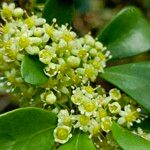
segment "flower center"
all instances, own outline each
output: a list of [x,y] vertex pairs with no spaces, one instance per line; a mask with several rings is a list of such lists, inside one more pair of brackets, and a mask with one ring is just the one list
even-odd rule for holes
[[93,112],[94,111],[96,107],[95,103],[90,101],[91,102],[85,102],[83,105],[84,109],[88,112]]
[[98,112],[98,116],[100,119],[107,116],[107,111],[105,109],[101,108],[99,108]]
[[86,86],[85,89],[88,93],[93,94],[94,93],[94,89],[90,86]]
[[106,132],[110,131],[112,123],[111,118],[107,117],[103,118],[102,119],[101,126],[104,131]]
[[81,115],[79,120],[81,125],[85,126],[89,123],[90,119],[90,118],[84,115]]
[[125,115],[125,118],[127,122],[131,122],[135,120],[136,120],[136,114],[135,116],[134,112],[130,112],[126,117]]
[[117,100],[121,98],[121,94],[119,90],[115,89],[111,89],[110,92],[111,93],[109,93],[112,98],[112,99]]
[[92,78],[95,74],[95,70],[92,68],[86,68],[85,71],[85,73],[88,78]]
[[19,40],[19,46],[23,48],[25,48],[29,46],[30,42],[29,38],[25,37],[21,37]]
[[56,135],[57,135],[58,139],[63,140],[64,140],[68,137],[69,133],[67,129],[62,128],[58,128]]
[[80,105],[81,104],[83,99],[82,98],[80,95],[73,95],[72,98],[72,102],[75,104]]
[[9,19],[12,17],[12,12],[10,8],[8,7],[7,7],[3,9],[2,12],[3,16]]
[[63,123],[65,124],[63,125],[70,126],[72,125],[72,121],[70,117],[68,116],[69,117],[65,117]]
[[27,25],[29,29],[33,27],[35,24],[34,19],[31,17],[30,17],[26,19],[25,22]]

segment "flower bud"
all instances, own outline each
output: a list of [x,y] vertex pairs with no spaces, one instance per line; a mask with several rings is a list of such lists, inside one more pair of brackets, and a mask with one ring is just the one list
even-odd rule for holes
[[39,53],[40,50],[39,47],[35,46],[30,46],[26,48],[27,53],[32,54],[30,55],[35,55]]
[[69,56],[67,60],[68,64],[73,68],[77,68],[80,64],[80,58],[73,56]]
[[46,96],[46,103],[50,104],[54,104],[56,101],[56,97],[52,91],[51,93]]
[[24,13],[23,10],[24,9],[19,8],[15,8],[17,9],[14,9],[13,13],[14,17],[18,17],[16,18],[22,17]]
[[34,34],[37,38],[38,37],[42,36],[43,31],[42,28],[37,28],[34,30]]

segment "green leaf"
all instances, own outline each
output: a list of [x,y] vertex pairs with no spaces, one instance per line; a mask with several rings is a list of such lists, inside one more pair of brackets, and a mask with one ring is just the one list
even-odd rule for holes
[[141,13],[137,8],[133,7],[127,7],[117,14],[115,17],[98,36],[98,38],[102,43],[108,47],[108,50],[110,50],[113,57],[111,58],[115,59],[122,58],[130,56],[133,56],[149,50],[150,48],[150,26],[143,17]]
[[132,133],[131,132],[126,130],[122,128],[118,125],[115,123],[114,122],[112,126],[112,130],[113,136],[114,138],[121,147],[125,150],[150,150],[150,141],[148,141],[141,137]]
[[80,149],[87,150],[96,150],[93,143],[91,139],[89,139],[88,134],[78,131],[75,130],[75,131],[72,138],[65,144],[60,146],[58,149],[59,150],[82,150]]
[[43,70],[44,68],[44,64],[41,63],[36,56],[31,56],[27,55],[25,56],[24,56],[21,66],[21,73],[22,77],[25,81],[25,82],[35,85],[39,85],[43,84],[48,81],[48,77],[45,75]]
[[103,74],[101,74],[101,77],[119,88],[129,95],[146,109],[150,112],[150,62],[141,62],[139,63],[127,64],[113,67],[107,68],[105,70]]
[[34,0],[37,2],[35,3],[42,4],[46,2],[46,0],[45,0]]
[[44,8],[43,13],[43,17],[48,21],[46,22],[51,23],[53,18],[56,18],[57,20],[57,22],[59,25],[68,23],[71,24],[73,18],[74,12],[74,4],[73,0],[47,0],[47,1]]
[[18,109],[7,113],[0,116],[0,149],[3,150],[53,150],[54,148],[54,144],[53,131],[56,126],[57,122],[57,118],[56,115],[50,112],[41,109],[35,108],[21,108],[23,109]]

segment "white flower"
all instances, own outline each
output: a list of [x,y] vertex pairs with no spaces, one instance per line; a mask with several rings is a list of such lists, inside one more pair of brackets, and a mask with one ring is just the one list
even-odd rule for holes
[[70,113],[66,110],[60,110],[57,116],[58,118],[58,125],[62,125],[69,126],[71,127],[73,122],[72,121],[71,115],[68,114]]
[[85,69],[81,68],[77,68],[75,72],[79,75],[83,76],[85,71]]
[[8,4],[4,2],[2,5],[2,9],[9,7],[9,8],[13,10],[15,8],[15,4],[13,3]]
[[139,119],[139,112],[135,109],[133,108],[132,110],[131,105],[127,105],[124,107],[124,111],[120,111],[119,115],[122,116],[118,119],[118,123],[121,124],[126,124],[129,129],[131,126],[133,126],[133,122],[136,122],[137,121],[138,123]]
[[103,48],[103,44],[97,41],[95,42],[95,46],[98,50],[102,50]]
[[45,64],[49,64],[50,63],[52,58],[56,56],[54,55],[53,51],[51,51],[47,49],[44,49],[39,52],[39,57],[40,61],[44,63]]
[[63,48],[67,46],[67,42],[63,39],[60,40],[58,46],[59,44],[59,48]]
[[63,86],[60,86],[60,91],[65,94],[70,94],[70,93],[67,87]]
[[49,63],[48,66],[45,67],[44,71],[47,76],[52,77],[56,75],[58,73],[59,65],[53,63]]
[[99,107],[96,113],[96,116],[98,121],[101,121],[102,118],[107,117],[108,113],[107,112],[104,108],[100,107],[100,109]]
[[97,56],[97,50],[94,48],[92,48],[89,53],[90,53],[90,54],[92,57]]
[[94,45],[95,41],[91,35],[85,35],[84,39],[85,37],[85,43],[92,46]]
[[13,12],[13,14],[14,16],[20,18],[18,17],[22,17],[24,13],[22,8],[15,8]]
[[62,32],[58,30],[54,30],[52,34],[52,36],[53,40],[57,42],[57,41],[61,39],[62,35]]
[[117,100],[121,98],[121,94],[119,90],[115,88],[113,90],[112,88],[109,92],[110,97],[115,100]]
[[97,96],[98,94],[94,92],[94,88],[88,85],[89,86],[84,86],[82,87],[82,91],[86,97],[90,98],[91,99]]
[[30,40],[31,44],[38,45],[40,45],[42,43],[42,39],[38,37],[30,37]]
[[111,130],[112,120],[111,122],[111,117],[108,116],[104,117],[101,119],[101,124],[100,122],[102,130],[106,132],[109,132]]
[[117,123],[121,125],[125,123],[126,121],[124,117],[120,117],[117,122]]
[[44,34],[42,37],[42,42],[45,43],[49,41],[49,37],[48,34]]
[[100,132],[100,127],[101,129],[100,124],[99,122],[98,122],[94,119],[92,119],[90,123],[89,129],[90,135],[90,137],[97,136]]
[[26,26],[27,24],[28,29],[32,29],[35,25],[35,16],[30,16],[32,17],[28,17],[25,21]]
[[61,125],[63,126],[59,126],[55,128],[54,132],[54,136],[55,142],[57,142],[63,144],[67,142],[72,136],[73,135],[69,132],[71,132],[71,128],[67,126]]
[[77,121],[78,121],[74,126],[74,128],[80,128],[78,129],[85,131],[83,132],[87,132],[89,129],[90,121],[90,117],[85,115],[79,115],[77,116],[76,117]]
[[97,104],[95,100],[93,99],[89,100],[91,99],[84,99],[83,103],[82,103],[78,108],[81,113],[82,114],[86,114],[84,115],[90,116],[94,114],[95,114],[97,108]]
[[56,107],[50,111],[54,112],[52,113],[58,114],[59,113],[59,109]]
[[111,113],[119,113],[121,111],[121,107],[119,103],[118,102],[114,102],[110,104],[108,104],[109,110]]
[[80,89],[81,88],[76,88],[78,89],[73,90],[73,95],[71,96],[71,100],[74,104],[78,105],[80,105],[84,102],[82,101],[87,97],[85,97]]
[[30,41],[29,37],[25,36],[21,36],[23,37],[19,37],[18,43],[19,45],[22,49],[26,48],[30,45]]
[[85,78],[86,76],[88,80],[89,78],[93,83],[96,79],[98,74],[98,70],[94,68],[90,63],[90,65],[88,64],[83,65],[85,66]]
[[34,36],[39,37],[41,37],[44,32],[43,28],[40,28],[38,27],[34,29]]
[[105,106],[109,104],[112,99],[109,95],[108,97],[104,97],[103,102],[104,107]]
[[29,46],[24,50],[28,51],[26,52],[32,55],[37,55],[38,54],[40,50],[39,47],[35,46]]
[[73,56],[69,56],[67,60],[67,61],[70,67],[71,66],[73,68],[77,68],[80,64],[80,58]]
[[49,24],[44,24],[44,28],[46,33],[49,37],[53,37],[53,36],[55,29],[53,25],[50,26]]
[[47,104],[54,104],[55,103],[57,98],[56,97],[52,91],[47,91],[49,92],[45,92],[41,94],[41,100]]
[[4,19],[8,19],[8,20],[12,18],[14,9],[15,8],[15,4],[14,3],[10,3],[9,6],[7,3],[3,3],[2,6],[1,15],[3,18]]
[[35,24],[36,26],[40,26],[44,24],[45,22],[46,24],[46,20],[43,18],[37,18],[36,16],[35,20]]

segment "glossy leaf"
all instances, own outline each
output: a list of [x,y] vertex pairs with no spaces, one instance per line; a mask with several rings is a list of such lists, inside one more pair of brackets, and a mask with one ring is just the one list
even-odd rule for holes
[[56,115],[50,112],[41,109],[35,108],[21,108],[23,109],[18,109],[7,113],[0,116],[0,149],[3,150],[53,150],[54,146],[53,131],[57,124],[57,119]]
[[98,39],[105,45],[109,48],[107,49],[110,50],[113,57],[111,58],[115,59],[127,57],[129,56],[133,56],[149,50],[150,48],[150,26],[143,17],[141,13],[137,8],[133,7],[127,7],[117,14],[115,17],[105,29],[98,35]]
[[141,62],[139,63],[127,64],[113,67],[107,68],[105,70],[103,74],[101,74],[101,77],[119,88],[129,95],[140,104],[150,112],[150,62]]
[[25,81],[25,82],[35,85],[40,85],[45,83],[46,81],[47,83],[48,78],[44,73],[43,68],[44,70],[44,65],[39,61],[37,57],[33,56],[29,56],[27,55],[25,56],[24,56],[21,66],[21,74],[23,78]]
[[77,132],[74,132],[73,137],[65,144],[59,147],[58,150],[82,150],[80,149],[87,150],[96,150],[93,143],[91,139],[89,139],[88,134],[74,130]]
[[68,23],[71,24],[73,18],[74,10],[74,3],[73,1],[75,0],[47,0],[47,1],[44,8],[43,13],[43,17],[48,21],[46,22],[51,23],[53,18],[56,18],[57,20],[57,22],[59,25]]
[[112,131],[114,139],[115,139],[120,146],[121,148],[122,146],[123,150],[149,150],[150,148],[150,141],[148,141],[141,137],[137,135],[136,135],[129,131],[124,129],[115,123],[112,126]]

